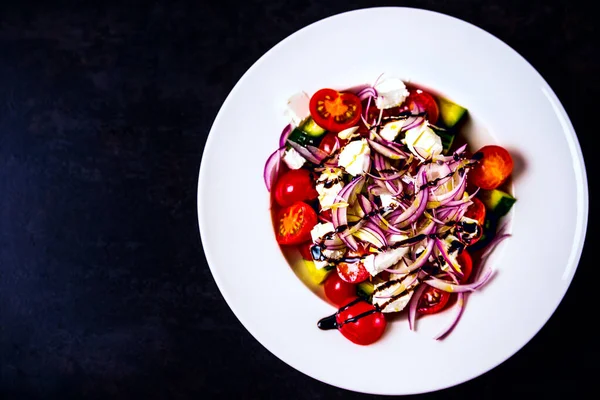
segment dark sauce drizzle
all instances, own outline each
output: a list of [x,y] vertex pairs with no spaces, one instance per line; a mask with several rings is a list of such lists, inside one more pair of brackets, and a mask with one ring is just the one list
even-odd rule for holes
[[360,319],[380,311],[379,307],[377,306],[373,309],[357,315],[351,318],[346,319],[338,324],[337,319],[337,315],[352,306],[360,302],[365,300],[361,298],[356,298],[356,299],[347,304],[340,308],[339,308],[337,312],[329,316],[325,317],[318,321],[317,327],[322,330],[327,330],[338,329],[342,326],[348,323],[352,323],[356,322]]

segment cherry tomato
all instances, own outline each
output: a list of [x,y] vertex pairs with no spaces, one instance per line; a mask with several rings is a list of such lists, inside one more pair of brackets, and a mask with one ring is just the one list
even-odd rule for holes
[[312,175],[307,169],[298,169],[296,170],[291,170],[283,174],[276,183],[274,191],[275,200],[280,206],[285,207],[290,205],[298,201],[305,201],[315,199],[318,195]]
[[[337,314],[336,319],[340,332],[348,339],[354,343],[361,345],[368,345],[377,341],[383,334],[387,325],[384,314],[375,310],[374,306],[364,301],[360,301]],[[360,318],[353,322],[347,321],[350,319],[371,311],[372,313]]]
[[512,158],[507,150],[500,146],[494,145],[489,145],[481,148],[477,153],[481,154],[482,158],[469,173],[468,178],[469,182],[483,189],[490,190],[495,189],[499,186],[511,175],[514,164]]
[[329,132],[324,136],[319,145],[319,148],[328,154],[331,154],[335,146],[336,141],[338,143],[337,147],[340,148],[344,146],[349,140],[343,140],[338,137],[337,133]]
[[348,303],[356,297],[356,285],[351,284],[344,281],[336,274],[331,273],[326,279],[323,285],[326,298],[334,304],[340,307]]
[[467,217],[477,221],[482,228],[485,220],[486,210],[484,204],[477,198],[472,199],[473,204],[470,205],[465,214],[465,217]]
[[289,206],[282,209],[278,212],[275,222],[276,236],[278,244],[287,245],[295,245],[310,240],[311,236],[310,232],[317,222],[317,216],[315,211],[307,204],[303,202],[297,202]]
[[[351,263],[341,262],[337,264],[337,272],[341,279],[349,283],[359,283],[367,280],[370,276],[369,272],[366,269],[362,261],[359,261]],[[359,247],[358,251],[354,251],[350,250],[346,253],[348,257],[359,257],[368,253],[368,249],[359,243]]]
[[319,220],[323,222],[332,222],[332,213],[331,209],[327,209],[327,210],[321,210],[318,216]]
[[464,250],[458,255],[457,260],[458,263],[461,267],[461,271],[463,272],[463,276],[461,279],[461,283],[467,283],[472,273],[473,263],[471,255],[465,250]]
[[430,286],[422,293],[421,297],[418,302],[417,307],[417,312],[420,314],[434,314],[443,310],[448,303],[450,297],[450,293],[446,292]]
[[409,96],[406,98],[405,103],[413,112],[418,108],[424,109],[427,114],[427,118],[430,123],[434,125],[437,121],[439,116],[439,109],[437,103],[433,97],[429,94],[419,89],[410,92]]
[[313,119],[318,125],[331,132],[338,132],[356,125],[360,119],[362,108],[360,100],[357,96],[351,93],[344,93],[338,92],[332,89],[321,89],[311,97],[309,105],[310,113]]
[[298,249],[301,255],[304,260],[313,261],[311,250],[313,244],[312,240],[307,242],[303,243],[298,246]]

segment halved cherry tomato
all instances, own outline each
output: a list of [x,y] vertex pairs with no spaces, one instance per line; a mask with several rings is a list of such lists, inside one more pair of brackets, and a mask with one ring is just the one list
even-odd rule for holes
[[319,220],[323,222],[332,222],[332,213],[331,209],[326,209],[328,210],[321,210],[318,216]]
[[[339,331],[348,339],[354,343],[361,345],[368,345],[377,341],[384,333],[387,323],[384,314],[379,311],[376,311],[374,306],[364,301],[360,301],[337,314],[336,319]],[[350,323],[349,319],[356,317],[364,313],[370,313],[369,314]]]
[[511,175],[514,164],[512,158],[507,150],[500,146],[494,145],[483,146],[476,154],[480,153],[482,158],[469,173],[468,178],[469,182],[483,189],[490,190],[495,189],[499,186]]
[[436,101],[430,94],[419,89],[410,92],[409,96],[405,99],[405,104],[414,112],[417,106],[425,110],[427,114],[427,118],[430,123],[434,125],[437,121],[439,116],[439,108]]
[[[352,283],[359,283],[367,280],[370,276],[369,272],[366,270],[362,261],[358,261],[351,263],[341,262],[337,264],[337,272],[341,279],[347,282]],[[351,258],[354,257],[359,257],[369,253],[368,249],[364,247],[360,242],[358,251],[349,250],[346,255]]]
[[343,147],[349,140],[344,140],[339,138],[337,134],[338,133],[330,132],[324,136],[318,147],[326,153],[330,155],[333,150],[336,142],[338,143],[338,148]]
[[280,206],[285,207],[290,205],[298,201],[314,200],[318,195],[311,172],[305,169],[298,169],[296,170],[291,170],[283,174],[276,183],[274,191],[275,200]]
[[461,283],[467,283],[472,273],[473,263],[471,255],[464,249],[457,257],[457,261],[460,266],[464,276],[460,279]]
[[326,298],[339,307],[348,303],[357,296],[356,285],[351,284],[344,281],[337,274],[331,273],[326,279],[323,285]]
[[471,201],[473,202],[466,211],[465,216],[466,217],[476,220],[482,228],[485,220],[486,210],[484,204],[477,198],[473,198]]
[[344,93],[331,89],[321,89],[314,94],[311,98],[309,104],[310,113],[313,119],[318,125],[331,132],[338,132],[356,125],[360,119],[360,115],[362,111],[362,106],[359,98],[355,95],[351,93]]
[[303,243],[298,246],[298,249],[301,255],[304,260],[313,261],[311,250],[313,244],[312,240],[307,242]]
[[275,223],[277,243],[284,245],[295,245],[310,240],[311,236],[310,232],[317,222],[317,216],[315,211],[307,204],[303,202],[296,202],[290,206],[281,209],[277,215]]
[[418,302],[417,307],[417,312],[420,314],[434,314],[443,310],[448,303],[450,297],[450,293],[443,291],[433,287],[428,287],[422,294]]

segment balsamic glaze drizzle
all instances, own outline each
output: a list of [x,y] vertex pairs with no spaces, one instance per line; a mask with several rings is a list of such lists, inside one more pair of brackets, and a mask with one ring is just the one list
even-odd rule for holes
[[338,324],[337,321],[337,315],[345,310],[361,301],[366,301],[361,298],[356,298],[354,300],[340,308],[339,308],[337,312],[329,316],[325,317],[318,321],[317,327],[322,330],[327,330],[338,329],[342,326],[348,323],[354,323],[360,319],[372,314],[380,311],[379,307],[377,306],[373,309],[357,315],[353,317],[347,319]]

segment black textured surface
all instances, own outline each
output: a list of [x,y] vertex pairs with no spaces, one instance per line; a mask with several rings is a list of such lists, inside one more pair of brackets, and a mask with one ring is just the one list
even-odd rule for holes
[[[222,101],[247,68],[273,45],[307,24],[342,11],[376,5],[405,5],[437,10],[474,23],[508,43],[533,64],[555,90],[576,128],[590,172],[597,127],[591,96],[598,93],[597,20],[580,2],[510,1],[348,1],[322,2],[314,0],[268,1],[247,0],[239,7],[229,0],[221,0],[205,5],[190,1],[155,2],[134,6],[124,1],[93,6],[76,4],[27,7],[20,1],[0,6],[0,398],[106,398],[127,399],[137,397],[171,399],[232,397],[245,398],[358,398],[362,395],[331,387],[297,372],[268,352],[249,335],[224,302],[205,263],[197,227],[196,204],[197,174],[206,137]],[[567,395],[592,389],[594,364],[584,363],[598,355],[597,341],[588,322],[597,315],[597,295],[589,242],[572,285],[557,311],[540,333],[511,359],[477,379],[423,398],[504,398],[518,394]],[[590,225],[594,226],[595,180],[590,176]],[[452,367],[432,360],[435,374]]]

